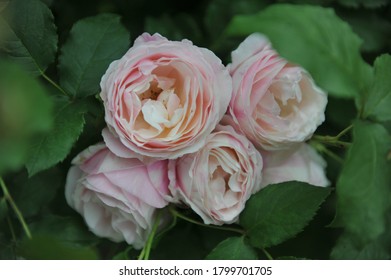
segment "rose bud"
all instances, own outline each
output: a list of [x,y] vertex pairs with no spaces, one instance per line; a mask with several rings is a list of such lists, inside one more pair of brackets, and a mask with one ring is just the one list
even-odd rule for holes
[[[91,231],[99,237],[105,237],[116,242],[125,241],[137,249],[142,248],[155,221],[157,213],[157,208],[161,208],[167,205],[169,199],[167,161],[159,161],[146,165],[135,158],[120,158],[115,155],[103,144],[97,144],[81,152],[73,161],[74,166],[69,170],[65,188],[66,199],[69,205],[83,216],[86,223]],[[162,216],[161,225],[166,217]]]
[[228,65],[233,81],[233,95],[229,105],[229,112],[243,132],[253,143],[256,147],[271,150],[287,148],[310,138],[315,130],[325,119],[324,113],[327,102],[326,93],[316,86],[309,73],[299,66],[292,64],[280,57],[276,51],[272,49],[269,40],[260,34],[255,33],[246,38],[232,54],[232,64]]
[[260,154],[246,137],[238,133],[230,126],[218,125],[216,130],[210,134],[204,147],[199,151],[195,153],[186,155],[176,160],[171,160],[169,163],[170,189],[174,197],[178,200],[188,205],[203,219],[204,223],[220,225],[226,223],[233,223],[237,220],[239,215],[244,208],[246,202],[252,194],[259,190],[261,182],[262,159]]
[[312,185],[324,187],[330,184],[325,174],[326,162],[310,145],[304,143],[290,150],[268,151],[261,152],[264,160],[262,187],[272,184],[280,183],[290,181],[299,181],[308,183]]
[[[104,139],[109,149],[121,157],[132,157],[135,151],[139,155],[139,159],[144,160],[144,156],[158,159],[173,159],[189,153],[198,151],[204,144],[207,137],[214,129],[226,111],[232,92],[232,81],[228,71],[217,56],[209,50],[195,46],[189,40],[177,41],[171,41],[157,34],[152,35],[145,33],[136,39],[132,48],[120,59],[111,64],[101,80],[101,97],[104,101],[105,117],[109,129],[103,132]],[[110,132],[114,137],[109,136]]]

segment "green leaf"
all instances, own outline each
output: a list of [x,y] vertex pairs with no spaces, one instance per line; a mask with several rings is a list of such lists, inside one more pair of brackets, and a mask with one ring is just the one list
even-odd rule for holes
[[337,205],[336,216],[332,226],[343,227],[349,233],[355,234],[362,244],[366,244],[375,239],[383,233],[386,227],[386,214],[390,204],[391,168],[391,162],[387,160],[387,155],[391,146],[391,139],[385,128],[379,124],[358,121],[354,123],[353,136],[354,141],[347,154],[347,158],[337,183]]
[[83,19],[77,22],[72,28],[68,38],[61,50],[61,54],[59,58],[59,64],[58,68],[60,76],[60,84],[66,92],[76,97],[81,98],[99,93],[99,84],[102,77],[111,62],[121,57],[129,47],[130,36],[125,28],[120,22],[120,16],[111,14],[101,14],[96,16]]
[[26,239],[21,242],[18,247],[18,255],[26,259],[39,260],[97,260],[98,256],[95,250],[89,247],[84,247],[73,245],[63,243],[54,236],[48,235],[37,235],[30,239]]
[[330,193],[332,189],[312,186],[306,183],[293,181],[268,186],[263,189],[251,197],[247,203],[245,209],[241,214],[239,219],[240,223],[245,229],[252,245],[260,248],[264,248],[279,244],[288,239],[293,237],[302,230],[314,216],[320,205]]
[[375,74],[374,83],[368,95],[364,101],[364,116],[372,118],[378,121],[391,121],[391,81],[390,77],[391,69],[391,56],[388,54],[384,54],[376,59],[374,66],[375,70]]
[[358,8],[356,7],[362,6],[368,8],[378,8],[387,5],[389,2],[389,0],[339,0],[338,2],[346,6],[351,7]]
[[5,44],[6,49],[13,60],[23,65],[26,70],[36,75],[44,73],[48,66],[54,62],[57,49],[58,37],[56,31],[56,27],[54,24],[54,18],[50,10],[42,1],[36,0],[13,0],[8,4],[6,11],[9,17],[8,24],[10,25],[6,29],[7,36]]
[[245,36],[255,32],[263,33],[269,37],[273,45],[282,56],[293,62],[300,64],[311,73],[318,85],[327,90],[329,94],[338,97],[351,98],[357,96],[360,91],[365,91],[371,81],[371,69],[364,61],[360,55],[361,39],[353,33],[349,25],[336,16],[333,10],[321,7],[300,5],[280,4],[274,5],[256,14],[245,16],[236,16],[231,22],[225,31],[227,36]]
[[11,194],[19,208],[25,218],[28,218],[38,214],[43,209],[53,200],[59,188],[62,186],[63,182],[61,178],[63,174],[59,169],[53,168],[27,179],[27,174],[18,177],[10,190]]
[[29,225],[31,229],[33,237],[36,235],[45,235],[56,236],[56,239],[60,241],[65,244],[89,245],[97,242],[97,237],[90,232],[85,224],[80,217],[65,217],[53,215],[45,215],[41,220],[33,222]]
[[42,136],[35,138],[30,147],[30,156],[26,164],[30,176],[31,176],[43,170],[48,169],[64,159],[69,153],[74,143],[75,143],[82,131],[85,123],[83,114],[87,111],[85,103],[81,102],[71,103],[61,100],[56,100],[56,112],[54,118],[54,124],[52,130]]
[[210,253],[205,259],[212,260],[254,260],[258,259],[256,251],[250,246],[246,243],[244,237],[231,237],[226,239],[217,245]]
[[43,87],[34,79],[16,65],[12,63],[0,60],[0,155],[0,174],[8,170],[14,170],[22,166],[27,159],[28,153],[28,146],[32,138],[38,134],[49,130],[52,124],[51,116],[52,112],[52,103]]

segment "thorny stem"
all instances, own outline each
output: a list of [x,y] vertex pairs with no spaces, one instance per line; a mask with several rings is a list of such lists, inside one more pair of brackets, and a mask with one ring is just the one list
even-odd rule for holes
[[30,231],[25,221],[21,212],[14,201],[9,192],[2,178],[0,176],[0,185],[1,187],[5,198],[10,204],[18,218],[25,232],[27,237],[32,240],[32,236]]
[[241,229],[237,228],[221,226],[208,225],[190,218],[180,213],[176,210],[174,208],[170,208],[170,212],[175,216],[181,219],[197,225],[214,229],[229,231],[238,233],[244,235],[245,233],[245,231]]

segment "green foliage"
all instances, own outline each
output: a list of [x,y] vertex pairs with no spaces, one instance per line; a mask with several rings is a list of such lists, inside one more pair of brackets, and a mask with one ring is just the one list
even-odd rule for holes
[[208,252],[203,248],[202,243],[202,237],[194,226],[190,224],[179,224],[175,229],[164,236],[159,242],[156,247],[152,252],[152,259],[203,259]]
[[36,0],[14,0],[9,3],[6,12],[9,17],[8,22],[9,26],[5,31],[7,35],[5,42],[5,47],[12,59],[24,66],[24,68],[34,75],[39,75],[43,74],[49,65],[54,62],[57,49],[57,34],[53,16],[51,11],[42,1]]
[[35,222],[30,224],[33,236],[38,235],[48,235],[55,236],[57,240],[70,245],[74,244],[87,246],[96,243],[97,237],[90,232],[80,217],[66,217],[54,215],[48,215]]
[[47,235],[38,235],[31,239],[26,239],[22,241],[18,247],[18,254],[22,257],[26,259],[53,260],[94,260],[98,259],[98,255],[94,249],[90,247],[84,247],[73,245],[65,244],[57,239],[55,236]]
[[348,152],[346,161],[343,168],[337,184],[337,212],[333,225],[343,227],[348,233],[352,233],[359,241],[360,244],[365,244],[378,238],[386,229],[386,214],[390,206],[390,202],[391,192],[390,188],[391,182],[391,162],[387,161],[387,155],[391,147],[391,140],[389,135],[382,125],[360,121],[358,121],[354,124],[353,137],[354,141]]
[[246,244],[246,240],[242,237],[230,237],[217,245],[205,259],[212,260],[254,260],[258,259],[257,253],[252,247]]
[[60,84],[67,93],[80,98],[99,93],[100,85],[99,87],[100,79],[107,69],[110,63],[122,56],[129,46],[129,36],[127,30],[121,25],[119,16],[111,14],[103,14],[80,20],[72,28],[68,38],[61,50],[58,69],[60,74]]
[[40,133],[47,131],[51,127],[52,123],[51,117],[52,111],[52,104],[44,88],[34,79],[29,76],[16,65],[11,63],[0,60],[0,155],[0,175],[5,171],[18,169],[27,160],[29,143],[33,137]]
[[172,40],[180,41],[185,38],[189,39],[195,43],[198,43],[202,41],[202,33],[199,27],[193,17],[188,14],[180,14],[173,16],[166,14],[158,18],[154,17],[147,17],[145,24],[145,31],[151,34],[156,33],[156,32]]
[[357,110],[354,101],[349,99],[345,99],[329,97],[328,100],[328,104],[326,108],[326,116],[327,122],[332,123],[340,131],[352,124],[355,119],[357,115]]
[[354,7],[356,8],[360,6],[363,6],[367,8],[378,8],[384,6],[389,3],[389,0],[338,0],[338,2],[349,7]]
[[374,65],[375,71],[375,76],[373,85],[369,93],[364,100],[364,116],[367,117],[372,118],[378,121],[391,121],[391,81],[390,77],[391,69],[391,55],[386,54],[377,58]]
[[27,174],[21,174],[16,178],[12,189],[10,190],[15,202],[18,206],[20,210],[26,218],[32,217],[38,214],[45,209],[54,198],[58,190],[62,187],[63,181],[59,179],[64,175],[59,168],[53,168],[28,178]]
[[330,188],[325,188],[315,187],[303,182],[288,182],[268,186],[263,189],[251,197],[247,203],[245,209],[240,216],[240,224],[244,227],[252,245],[260,248],[264,248],[276,245],[288,239],[293,237],[301,231],[315,215],[318,208],[330,193]]
[[85,122],[83,115],[87,110],[85,103],[81,102],[71,103],[62,99],[57,99],[55,105],[54,123],[52,129],[47,133],[35,138],[32,142],[30,147],[29,158],[26,164],[30,177],[31,176],[43,170],[48,169],[64,159],[69,153],[73,145],[81,134]]
[[4,197],[0,199],[0,224],[4,218],[5,219],[6,216],[8,211],[6,199]]
[[386,48],[389,43],[389,39],[391,36],[391,22],[384,18],[378,16],[375,10],[369,13],[365,10],[366,11],[358,11],[354,13],[341,13],[342,18],[348,22],[351,26],[354,32],[364,41],[362,45],[362,51],[367,52],[376,52],[381,51]]
[[132,260],[137,259],[137,251],[134,250],[133,247],[130,246],[125,249],[125,250],[118,253],[111,259],[116,260]]
[[372,242],[363,245],[357,244],[354,237],[349,234],[343,234],[338,241],[336,245],[333,249],[330,256],[332,259],[343,260],[341,259],[354,260],[380,260],[389,259],[390,255],[385,245],[384,238],[379,238]]
[[266,6],[269,1],[265,0],[246,0],[242,1],[222,0],[213,0],[208,6],[205,15],[204,23],[209,33],[212,38],[217,39],[222,33],[226,27],[233,16],[240,14],[251,14],[255,12],[260,10]]
[[311,73],[318,84],[332,95],[338,97],[354,97],[367,88],[371,80],[371,70],[361,57],[359,52],[361,43],[360,38],[354,34],[348,25],[335,15],[333,10],[320,7],[282,4],[271,6],[257,14],[245,16],[235,16],[225,31],[227,36],[245,36],[255,32],[263,33],[269,37],[274,47],[286,58],[301,65]]
[[[92,1],[14,0],[5,3],[0,0],[0,177],[2,184],[0,195],[0,259],[113,259],[136,260],[140,252],[124,242],[118,243],[95,236],[89,229],[82,217],[67,205],[64,194],[65,179],[73,157],[85,148],[102,140],[101,132],[105,125],[103,104],[99,97],[101,79],[111,62],[121,57],[131,45],[130,37],[135,38],[144,32],[157,32],[173,40],[189,39],[197,45],[211,49],[227,65],[231,53],[245,37],[254,32],[263,33],[270,38],[274,48],[285,58],[304,67],[329,95],[325,121],[315,134],[321,135],[308,141],[323,154],[328,163],[327,172],[332,188],[321,188],[298,182],[288,182],[266,187],[250,198],[237,224],[225,226],[201,225],[201,220],[189,209],[178,208],[175,223],[155,236],[150,254],[151,259],[254,259],[267,257],[277,259],[391,259],[391,77],[391,4],[389,0],[220,0],[186,2],[179,0],[150,0],[146,6],[145,1],[101,0]],[[336,135],[353,123],[353,129],[337,139],[325,135]],[[334,218],[332,226],[324,228]],[[334,186],[337,190],[328,196]],[[327,196],[326,202],[318,209]]]

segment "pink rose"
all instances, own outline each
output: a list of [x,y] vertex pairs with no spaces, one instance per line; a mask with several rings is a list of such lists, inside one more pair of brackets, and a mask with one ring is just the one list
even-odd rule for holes
[[[226,111],[232,92],[232,81],[230,75],[217,56],[207,49],[196,47],[189,40],[177,41],[170,41],[158,34],[150,35],[145,33],[136,39],[133,47],[120,59],[111,64],[101,81],[101,97],[104,101],[105,111],[105,118],[109,128],[103,134],[106,144],[113,152],[122,157],[132,157],[136,151],[141,159],[145,156],[156,158],[173,159],[189,153],[195,152],[203,146],[207,137],[211,133]],[[110,138],[109,131],[115,136]]]
[[301,67],[291,64],[279,56],[277,52],[271,48],[271,44],[266,37],[255,33],[246,38],[232,54],[232,63],[229,67],[233,80],[233,96],[229,105],[229,112],[247,137],[259,148],[271,150],[285,148],[304,141],[311,137],[316,128],[324,121],[324,113],[327,102],[327,96],[321,89],[317,87],[309,74]]
[[297,181],[306,182],[313,185],[324,187],[330,185],[325,173],[326,161],[309,145],[304,143],[299,146],[289,150],[271,151],[266,151],[262,152],[264,162],[262,187],[272,184],[280,183],[288,181]]
[[107,149],[104,144],[98,144],[90,147],[78,155],[73,161],[74,166],[69,170],[65,188],[65,193],[68,204],[83,216],[90,230],[98,236],[105,237],[117,242],[124,240],[137,249],[142,248],[155,220],[156,209],[166,206],[169,199],[168,182],[168,161],[159,161],[146,165],[134,158],[130,159],[119,158]]
[[201,150],[196,153],[186,155],[179,159],[170,161],[169,166],[169,174],[171,182],[170,189],[174,197],[188,205],[201,217],[206,224],[215,224],[220,225],[224,223],[232,223],[236,221],[239,215],[244,208],[246,202],[252,194],[260,189],[262,164],[262,159],[260,154],[246,137],[238,133],[230,126],[218,125],[216,131],[209,136],[205,145]]

